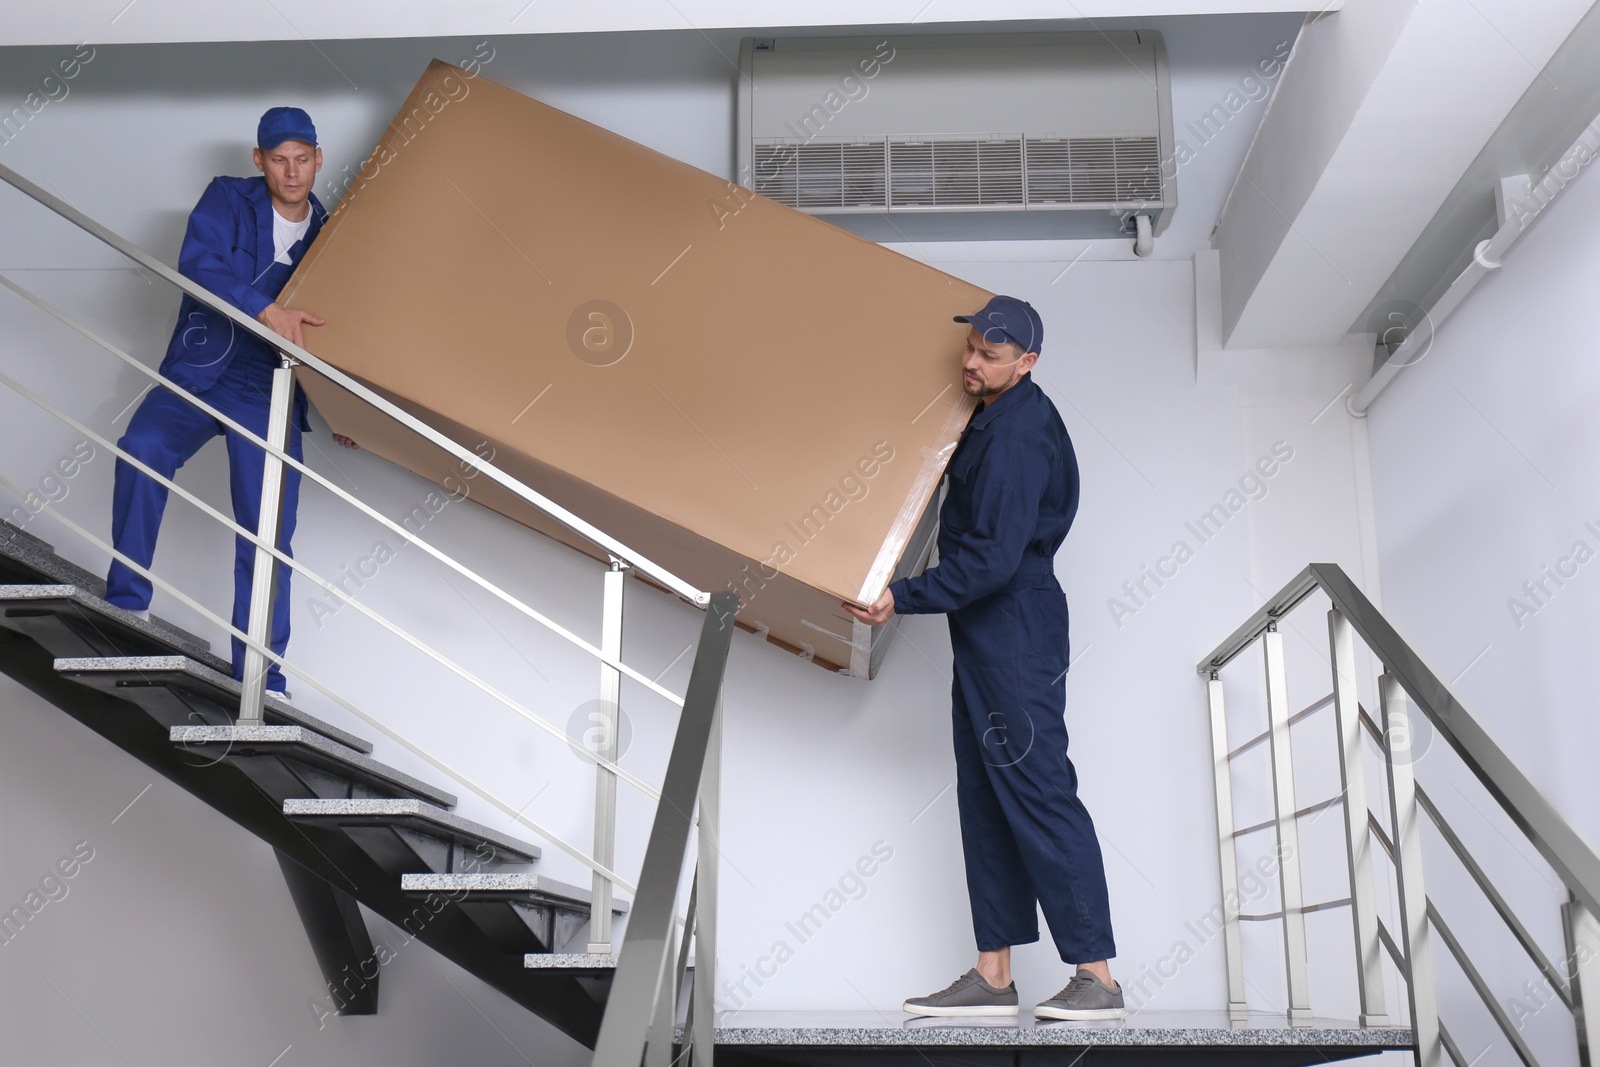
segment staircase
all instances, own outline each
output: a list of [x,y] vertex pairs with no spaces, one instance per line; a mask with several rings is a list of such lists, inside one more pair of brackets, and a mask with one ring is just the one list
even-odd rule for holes
[[355,903],[371,909],[578,1040],[593,1045],[616,959],[560,952],[589,925],[590,891],[537,873],[538,847],[453,814],[454,795],[373,759],[373,745],[269,695],[262,726],[236,726],[240,686],[202,640],[154,618],[148,621],[103,602],[103,583],[55,555],[50,546],[5,523],[0,533],[0,670],[274,847],[327,982],[330,1014],[376,1012],[379,981],[373,946]]
[[[326,982],[328,1015],[377,1012],[380,970],[357,903],[388,920],[582,1043],[594,1046],[617,966],[617,954],[587,954],[577,943],[589,928],[591,893],[538,873],[539,847],[453,814],[454,795],[372,758],[373,744],[299,710],[289,702],[268,694],[261,726],[237,726],[240,686],[202,640],[154,617],[146,621],[101,600],[104,583],[56,555],[50,545],[0,522],[0,670],[274,847]],[[716,1057],[725,1064],[846,1063],[919,1064],[957,1054],[961,1063],[1011,1065],[1024,1051],[1066,1064],[1093,1050],[1083,1062],[1142,1063],[1157,1055],[1187,1063],[1312,1064],[1410,1047],[1410,1030],[1308,1018],[1289,1027],[1281,1016],[1153,1012],[1113,1025],[918,1019],[869,1012],[737,1012],[721,1012],[715,1032]]]
[[[670,1067],[687,1054],[697,1067],[740,1065],[1045,1067],[1103,1063],[1308,1065],[1405,1049],[1422,1065],[1512,1062],[1465,1053],[1442,1021],[1431,959],[1431,930],[1463,966],[1506,1038],[1495,1053],[1535,1062],[1422,886],[1421,813],[1435,822],[1574,1016],[1582,1065],[1600,1045],[1600,1012],[1583,1013],[1583,988],[1600,988],[1600,859],[1564,824],[1336,566],[1312,565],[1198,666],[1210,700],[1214,758],[1228,1004],[1213,1012],[1138,1011],[1112,1024],[910,1018],[899,1013],[714,1011],[717,863],[697,863],[685,911],[679,915],[678,886],[690,856],[717,856],[721,687],[738,597],[701,591],[558,506],[303,349],[281,340],[203,289],[2,165],[1,179],[282,351],[273,427],[262,440],[269,485],[281,472],[293,367],[306,365],[534,506],[608,556],[600,644],[590,645],[304,465],[303,476],[597,660],[610,741],[594,751],[567,739],[596,769],[596,817],[592,852],[558,839],[286,660],[284,668],[458,783],[474,790],[594,871],[589,887],[566,885],[539,872],[541,846],[459,816],[450,790],[380,762],[374,742],[323,721],[264,689],[269,618],[251,618],[244,685],[201,637],[106,604],[103,583],[21,529],[0,522],[0,670],[273,847],[327,985],[327,1015],[377,1013],[381,965],[360,913],[365,906],[594,1051],[597,1067]],[[1559,968],[1537,946],[1413,779],[1403,726],[1408,696],[1544,856],[1572,894],[1562,913],[1569,953]],[[634,572],[705,612],[687,693],[673,694],[621,661],[622,583]],[[1311,1010],[1304,915],[1348,906],[1352,910],[1360,1019],[1322,1018]],[[255,604],[267,604],[273,557],[534,724],[565,739],[560,731],[301,564],[276,553],[275,510],[264,506],[260,530],[244,530],[173,482],[168,489],[257,546]],[[683,708],[659,790],[616,764],[616,705],[623,675]],[[1329,597],[1333,692],[1296,714],[1287,706],[1280,621],[1316,592]],[[1298,819],[1338,805],[1345,810],[1349,898],[1305,904],[1299,882]],[[1290,728],[1328,707],[1337,715],[1341,794],[1302,809],[1295,800]],[[1246,998],[1239,924],[1254,920],[1282,925],[1288,1011],[1253,1011]],[[1268,731],[1233,745],[1223,701],[1223,670],[1259,640],[1265,652]],[[619,778],[659,799],[635,890],[614,867],[615,793]],[[1283,857],[1276,913],[1240,914],[1237,841],[1270,829]],[[1232,762],[1263,742],[1272,755],[1273,819],[1241,829],[1233,825]],[[1386,762],[1390,828],[1368,812],[1360,759],[1365,730]],[[1354,677],[1353,638],[1358,635],[1385,670],[1379,679],[1381,726],[1361,706]],[[0,284],[148,378],[154,371],[2,275]],[[1371,838],[1392,858],[1400,887],[1386,928],[1373,890]],[[114,443],[2,373],[0,383],[113,453]],[[1383,999],[1385,950],[1404,988],[1409,1024],[1395,1025]],[[156,574],[148,577],[229,633],[231,627]],[[110,546],[57,512],[62,525],[103,553]],[[627,936],[613,945],[611,918],[628,912]],[[3,469],[0,487],[21,495]]]

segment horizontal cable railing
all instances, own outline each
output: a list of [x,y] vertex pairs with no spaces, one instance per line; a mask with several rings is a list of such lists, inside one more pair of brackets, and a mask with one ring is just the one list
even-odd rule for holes
[[[500,798],[465,772],[441,759],[285,657],[281,657],[161,576],[137,563],[66,515],[55,505],[45,501],[41,509],[86,543],[104,552],[140,575],[230,636],[252,647],[293,677],[306,683],[343,709],[379,731],[431,766],[455,779],[518,823],[538,834],[580,862],[630,892],[635,888],[615,872],[601,867],[586,853]],[[0,487],[16,495],[22,495],[28,491],[1,473]],[[167,483],[184,495],[175,484]]]
[[[448,669],[484,693],[564,743],[580,756],[609,771],[655,800],[659,800],[659,791],[613,762],[597,755],[583,744],[458,663],[440,653],[288,554],[263,542],[257,533],[241,526],[194,494],[28,388],[0,371],[0,384],[9,388],[189,503],[237,536],[245,538],[344,604],[348,604],[420,653]],[[267,649],[265,654],[282,664],[283,660]],[[246,633],[240,640],[251,641]]]
[[[1230,1010],[1246,1011],[1238,921],[1282,920],[1291,1018],[1310,1014],[1304,915],[1321,909],[1350,906],[1357,961],[1356,984],[1364,1025],[1387,1025],[1380,958],[1387,952],[1405,986],[1419,1065],[1434,1067],[1446,1056],[1460,1067],[1470,1063],[1440,1017],[1431,942],[1437,936],[1520,1063],[1538,1063],[1519,1022],[1512,1020],[1466,948],[1425,890],[1421,823],[1430,823],[1575,1022],[1580,1062],[1600,1052],[1600,1006],[1592,994],[1600,985],[1600,859],[1463,707],[1338,566],[1312,563],[1197,665],[1208,686],[1223,890],[1225,943]],[[1412,703],[1560,878],[1570,898],[1560,911],[1566,944],[1565,972],[1550,959],[1416,777]],[[1288,714],[1280,621],[1318,591],[1327,597],[1332,694],[1293,715]],[[1317,904],[1302,903],[1296,820],[1335,805],[1344,809],[1349,898]],[[1328,800],[1296,810],[1290,726],[1329,705],[1335,709],[1341,793]],[[1230,750],[1220,671],[1259,641],[1264,649],[1269,730]],[[1278,833],[1280,911],[1250,916],[1238,913],[1235,839],[1275,826]],[[1233,828],[1232,761],[1264,741],[1270,744],[1274,818],[1239,829]],[[1394,866],[1398,940],[1378,915],[1369,842],[1374,841]],[[1389,829],[1367,808],[1363,741],[1370,736],[1384,759],[1389,810]],[[1355,637],[1383,667],[1378,686],[1381,725],[1356,700]]]
[[[266,436],[254,433],[11,279],[0,277],[0,284],[141,374],[177,395],[262,451],[265,472],[261,528],[248,530],[41,395],[2,373],[0,383],[197,508],[207,518],[254,545],[256,558],[249,627],[242,631],[46,502],[41,509],[87,543],[125,565],[243,644],[246,651],[239,724],[260,723],[268,664],[275,664],[588,867],[594,873],[589,952],[610,953],[612,888],[637,894],[596,1062],[637,1064],[648,1046],[652,1061],[666,1062],[692,937],[700,952],[685,1044],[693,1048],[697,1067],[712,1067],[717,781],[720,771],[720,695],[738,596],[706,592],[569,511],[309,351],[287,340],[3,164],[0,178],[280,353]],[[314,371],[570,530],[609,557],[600,644],[588,642],[291,456],[286,448],[293,369],[300,365]],[[281,564],[506,708],[513,710],[596,766],[595,843],[592,856],[540,825],[481,785],[268,647],[272,573]],[[279,549],[275,499],[286,468],[293,470],[599,662],[605,738],[597,752]],[[631,570],[706,612],[687,692],[682,698],[621,660],[623,578]],[[659,791],[617,764],[618,705],[624,676],[682,709],[663,786]],[[637,887],[614,871],[615,782],[624,781],[658,802]],[[678,880],[697,826],[699,854],[687,919],[679,919],[675,906]],[[26,491],[0,473],[0,487],[24,497]]]
[[257,434],[177,384],[169,381],[132,355],[11,279],[0,274],[0,284],[68,327],[150,380],[179,396],[245,440],[280,459],[284,463],[366,516],[402,538],[525,616],[601,662],[615,669],[681,708],[682,698],[675,693],[562,626],[439,549],[423,538],[381,513],[303,462],[272,446]]
[[1332,601],[1371,650],[1510,817],[1591,911],[1600,913],[1600,858],[1555,810],[1520,769],[1469,714],[1340,568],[1331,564],[1310,564],[1197,666],[1198,673],[1208,676],[1225,665],[1309,596],[1320,590]]
[[[1330,693],[1299,712],[1289,717],[1288,725],[1293,726],[1309,718],[1326,707],[1330,706],[1334,695]],[[1256,735],[1228,753],[1229,759],[1234,759],[1269,740],[1272,732],[1268,730]]]
[[274,332],[251,317],[10,168],[0,164],[0,179],[116,250],[292,360],[305,365],[454,457],[485,475],[524,501],[652,580],[701,608],[707,607],[712,596],[538,492],[366,386],[352,376]]

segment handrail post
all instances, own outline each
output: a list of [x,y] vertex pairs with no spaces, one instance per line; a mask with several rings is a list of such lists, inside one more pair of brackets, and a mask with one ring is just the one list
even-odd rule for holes
[[1386,670],[1379,678],[1380,703],[1383,720],[1384,753],[1388,779],[1401,930],[1407,961],[1407,989],[1418,1067],[1441,1067],[1442,1057],[1435,974],[1431,953],[1431,935],[1423,873],[1420,813],[1413,770],[1413,733],[1406,695],[1397,678]]
[[723,722],[722,699],[719,691],[700,790],[698,858],[695,887],[698,904],[695,929],[695,994],[692,1004],[692,1067],[713,1067],[715,1035],[717,889],[719,860],[721,751]]
[[1356,677],[1354,635],[1348,619],[1336,606],[1328,611],[1330,660],[1339,748],[1339,758],[1356,959],[1361,1026],[1389,1026],[1385,999],[1372,872],[1364,750]]
[[[600,663],[600,735],[598,753],[606,763],[596,764],[596,794],[594,824],[594,860],[603,867],[614,869],[616,825],[616,774],[605,764],[616,763],[619,746],[621,673],[607,662]],[[624,586],[628,565],[613,557],[604,579],[602,628],[600,646],[603,654],[614,662],[620,661],[622,648]],[[593,874],[589,953],[603,954],[612,952],[612,910],[613,886],[609,879],[597,872]]]
[[1239,915],[1241,903],[1239,893],[1231,775],[1223,684],[1214,670],[1207,682],[1216,806],[1222,915],[1221,919],[1228,992],[1228,1008],[1230,1019],[1239,1020],[1247,1016]]
[[[679,985],[673,952],[663,954],[661,984],[647,1038],[642,1067],[673,1067],[673,1042]],[[687,940],[689,934],[686,928],[681,935],[683,940]],[[669,946],[673,938],[669,935]]]
[[677,889],[693,828],[691,815],[700,789],[717,713],[739,597],[732,592],[713,594],[705,617],[677,731],[661,789],[661,796],[645,851],[637,892],[592,1060],[594,1067],[639,1067],[665,972],[663,962],[671,951]]
[[1289,708],[1282,636],[1274,622],[1262,637],[1266,675],[1269,728],[1269,744],[1274,810],[1278,847],[1278,873],[1284,938],[1289,1020],[1310,1019],[1308,960],[1305,928],[1292,753],[1290,739]]
[[1600,1067],[1600,1000],[1585,1000],[1585,991],[1594,994],[1600,993],[1600,922],[1584,903],[1575,897],[1561,908],[1568,963],[1567,973],[1576,1028],[1580,1067]]
[[[244,650],[240,706],[238,726],[257,726],[262,725],[266,683],[269,667],[263,648],[270,647],[274,585],[278,565],[272,554],[257,545],[255,549],[247,632],[249,640]],[[278,545],[285,470],[282,459],[272,451],[264,451],[262,480],[257,533],[264,545]],[[287,356],[279,355],[280,363],[273,373],[266,440],[279,453],[287,449],[292,405],[294,362]]]
[[[686,981],[693,932],[698,924],[698,870],[691,882],[690,894],[683,924],[683,935],[679,941],[679,952],[676,964],[671,976],[674,983],[674,989],[680,991],[682,1015],[684,1019],[684,1047],[688,1049],[693,1039],[695,990],[694,981]],[[674,1027],[678,1017],[676,1013],[670,1021]],[[677,1060],[684,1060],[684,1055],[680,1053]],[[669,1044],[671,1035],[669,1030]]]

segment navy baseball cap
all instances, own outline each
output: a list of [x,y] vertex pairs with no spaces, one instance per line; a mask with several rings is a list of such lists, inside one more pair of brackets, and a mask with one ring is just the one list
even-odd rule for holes
[[1029,303],[1014,297],[1000,295],[993,297],[981,310],[971,315],[955,316],[953,321],[969,323],[978,329],[984,340],[990,343],[1015,342],[1025,352],[1041,353],[1043,333],[1042,319]]
[[300,141],[313,146],[317,145],[316,130],[308,114],[299,107],[273,107],[263,114],[258,125],[257,138],[257,147],[263,150],[269,150],[289,140]]

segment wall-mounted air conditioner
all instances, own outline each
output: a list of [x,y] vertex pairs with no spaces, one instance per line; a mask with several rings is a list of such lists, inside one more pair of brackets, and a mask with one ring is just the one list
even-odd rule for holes
[[1159,33],[1131,32],[746,39],[741,47],[737,143],[739,184],[874,240],[1101,238],[1139,232],[1139,215],[1159,234],[1176,204],[1173,145],[1167,59]]

